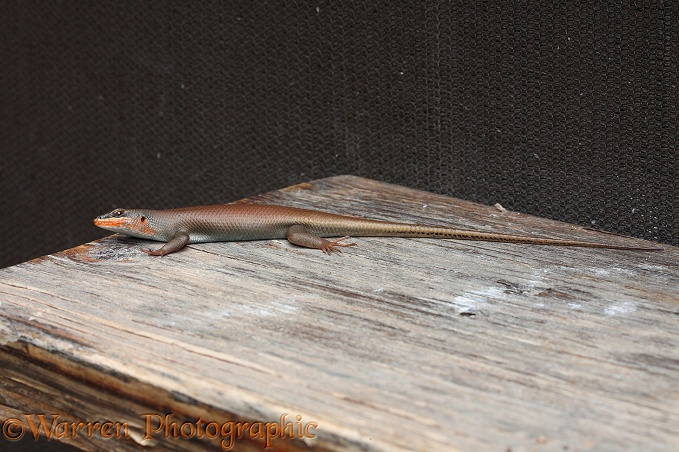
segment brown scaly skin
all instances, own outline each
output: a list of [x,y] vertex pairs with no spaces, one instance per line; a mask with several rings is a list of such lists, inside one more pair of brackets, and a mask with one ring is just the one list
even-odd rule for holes
[[[319,249],[326,253],[341,252],[341,247],[355,246],[355,243],[341,243],[350,236],[364,236],[436,238],[504,242],[528,244],[598,248],[641,251],[660,251],[660,248],[637,248],[587,242],[499,234],[460,229],[379,221],[284,206],[238,203],[230,204],[190,207],[166,210],[118,209],[98,217],[93,221],[96,226],[129,236],[166,242],[164,246],[156,250],[141,250],[150,255],[161,256],[180,250],[189,243],[278,239],[286,238],[292,243],[303,247]],[[323,237],[343,237],[329,241]]]

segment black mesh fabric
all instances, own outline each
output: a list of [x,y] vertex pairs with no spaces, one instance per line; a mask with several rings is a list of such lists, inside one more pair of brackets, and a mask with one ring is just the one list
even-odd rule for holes
[[4,1],[0,2],[0,194],[0,267],[105,236],[92,225],[92,218],[116,206],[159,208],[230,201],[296,183],[337,174],[354,174],[489,204],[498,202],[509,209],[679,245],[678,174],[679,1],[554,2],[234,1]]

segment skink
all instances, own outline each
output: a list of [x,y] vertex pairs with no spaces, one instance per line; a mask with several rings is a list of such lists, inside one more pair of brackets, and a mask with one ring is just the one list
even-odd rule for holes
[[[116,209],[95,219],[93,224],[104,229],[134,237],[166,242],[163,246],[155,250],[142,249],[145,253],[155,256],[161,256],[180,250],[188,244],[204,242],[279,239],[287,238],[289,242],[299,246],[321,250],[326,253],[340,252],[342,247],[356,246],[344,241],[350,236],[370,236],[453,239],[518,243],[527,244],[581,247],[644,251],[659,251],[661,248],[639,248],[588,242],[500,234],[435,226],[380,221],[284,206],[236,203],[232,204],[189,207],[166,210]],[[324,237],[341,237],[330,241]]]

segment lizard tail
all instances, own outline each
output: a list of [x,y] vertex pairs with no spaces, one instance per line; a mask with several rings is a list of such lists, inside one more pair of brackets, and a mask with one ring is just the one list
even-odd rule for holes
[[384,236],[418,238],[432,238],[500,242],[539,245],[596,248],[639,251],[662,251],[662,248],[653,248],[626,246],[583,241],[554,239],[514,235],[490,233],[442,227],[410,224],[388,223],[369,221],[351,231],[343,230],[342,235],[365,236]]

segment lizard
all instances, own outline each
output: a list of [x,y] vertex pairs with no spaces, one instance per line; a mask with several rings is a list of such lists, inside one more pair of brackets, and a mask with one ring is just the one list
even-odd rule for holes
[[[228,204],[187,207],[164,210],[132,209],[118,208],[94,219],[94,224],[101,228],[133,237],[166,242],[163,246],[155,250],[141,249],[146,255],[163,256],[180,250],[188,244],[221,241],[236,241],[282,239],[286,238],[291,243],[302,247],[319,249],[328,254],[357,244],[345,242],[350,236],[430,238],[487,241],[542,245],[582,247],[642,251],[659,251],[663,248],[647,248],[622,246],[591,242],[502,234],[437,226],[383,221],[278,205],[236,203]],[[340,237],[331,241],[325,237]]]

